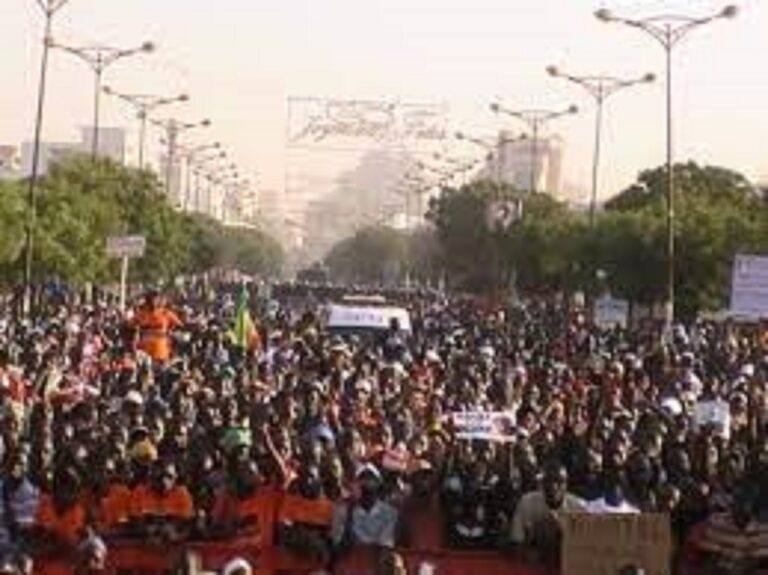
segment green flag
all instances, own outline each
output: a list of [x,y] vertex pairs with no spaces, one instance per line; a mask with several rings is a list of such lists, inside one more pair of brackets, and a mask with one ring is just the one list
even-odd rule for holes
[[233,337],[235,345],[243,349],[255,347],[258,343],[258,333],[249,311],[248,304],[248,293],[244,285],[237,299],[235,322],[233,332]]

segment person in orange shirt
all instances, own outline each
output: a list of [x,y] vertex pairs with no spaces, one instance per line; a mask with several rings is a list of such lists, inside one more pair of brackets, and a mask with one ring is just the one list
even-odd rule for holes
[[88,538],[86,506],[80,498],[81,482],[77,472],[68,466],[57,470],[54,476],[52,493],[41,496],[36,516],[33,544],[35,560],[34,575],[70,575],[75,572],[76,567],[84,561],[81,544]]
[[138,349],[144,352],[151,357],[154,362],[164,363],[169,361],[172,353],[171,332],[184,324],[173,311],[165,307],[163,300],[157,292],[152,291],[146,294],[144,304],[137,311],[132,323],[138,329]]
[[148,537],[150,541],[160,545],[171,543],[178,543],[184,540],[194,517],[194,509],[192,497],[186,487],[178,483],[178,478],[175,463],[163,461],[156,463],[151,482],[137,486],[132,492],[130,509],[131,519],[141,535]]
[[255,462],[244,460],[231,464],[226,485],[217,493],[212,513],[212,522],[214,533],[227,537],[239,535],[252,536],[257,539],[259,547],[272,545],[274,525],[279,495],[275,489],[261,484],[259,471]]
[[123,479],[114,458],[105,459],[101,473],[101,478],[93,489],[89,510],[92,520],[103,534],[114,534],[126,526],[130,518],[130,511],[131,491]]

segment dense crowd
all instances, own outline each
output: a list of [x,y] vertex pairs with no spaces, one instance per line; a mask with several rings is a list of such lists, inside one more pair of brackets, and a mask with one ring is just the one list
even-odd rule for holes
[[[275,547],[330,573],[362,549],[375,550],[380,573],[405,573],[398,549],[494,549],[547,566],[557,566],[561,536],[558,519],[562,513],[670,513],[679,557],[693,538],[712,573],[752,573],[768,556],[768,442],[765,385],[768,363],[760,334],[730,324],[679,326],[664,339],[654,330],[597,329],[583,312],[560,303],[537,301],[502,309],[441,297],[408,297],[413,330],[404,332],[397,323],[377,334],[330,334],[311,305],[271,304],[255,315],[258,331],[243,347],[233,334],[238,290],[222,289],[216,297],[180,290],[165,298],[153,293],[127,314],[99,300],[88,306],[60,294],[39,305],[32,319],[20,319],[6,309],[0,320],[0,449],[4,471],[0,488],[0,573],[69,573],[102,573],[116,548],[130,540],[161,550],[189,541],[246,540],[265,552]],[[507,413],[514,424],[496,439],[459,437],[453,415],[468,412]],[[230,564],[226,573],[243,575],[257,570],[241,559]]]

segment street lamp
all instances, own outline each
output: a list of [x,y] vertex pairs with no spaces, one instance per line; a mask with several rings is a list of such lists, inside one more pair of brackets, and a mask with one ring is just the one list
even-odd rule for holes
[[43,123],[49,53],[52,42],[52,33],[53,17],[71,0],[35,0],[43,13],[45,21],[37,99],[37,104],[33,144],[31,171],[28,183],[24,254],[25,258],[24,269],[24,295],[22,305],[24,314],[31,312],[31,290],[35,228],[36,224],[36,191],[39,175],[40,147]]
[[[202,207],[200,179],[202,175],[207,181],[208,179],[203,170],[210,167],[211,162],[218,160],[225,160],[227,157],[227,152],[222,150],[213,155],[209,155],[202,157],[196,157],[192,166],[192,170],[195,177],[194,187],[195,205],[196,211],[205,211]],[[210,184],[206,189],[207,197],[210,198]],[[206,205],[210,203],[207,198]]]
[[200,128],[205,128],[210,127],[211,123],[210,119],[205,119],[199,122],[186,123],[173,118],[162,120],[151,120],[152,123],[166,132],[166,136],[165,140],[167,144],[166,166],[165,183],[166,193],[170,198],[171,192],[172,169],[175,162],[175,158],[178,145],[178,138],[181,133]]
[[78,47],[73,47],[51,42],[51,46],[72,54],[90,66],[95,75],[93,132],[91,156],[94,160],[98,153],[100,109],[100,98],[102,91],[102,79],[104,71],[109,67],[119,61],[138,54],[147,54],[155,51],[155,45],[151,42],[146,42],[135,48],[124,49],[101,45],[97,45]]
[[531,144],[531,161],[532,163],[530,176],[531,180],[530,189],[532,193],[537,193],[538,167],[538,149],[539,131],[546,124],[563,116],[576,114],[579,111],[577,105],[572,105],[566,109],[562,110],[512,110],[504,107],[497,103],[490,104],[491,111],[498,114],[502,113],[515,118],[524,122],[528,125],[532,133]]
[[584,76],[578,76],[566,73],[554,66],[549,66],[546,70],[550,76],[563,79],[581,87],[594,99],[597,105],[596,114],[595,139],[593,155],[592,178],[592,186],[590,204],[590,223],[594,227],[598,194],[598,185],[601,145],[602,121],[604,104],[606,99],[620,91],[641,84],[655,82],[655,74],[648,73],[641,77],[627,79],[604,75]]
[[122,100],[132,106],[137,112],[137,116],[140,121],[139,134],[139,169],[143,169],[144,165],[145,142],[146,132],[146,125],[149,114],[162,107],[176,103],[187,103],[190,99],[189,95],[185,94],[181,94],[171,97],[167,97],[144,94],[126,94],[120,93],[114,90],[109,86],[105,86],[102,92]]
[[220,142],[214,142],[210,144],[199,145],[191,148],[182,148],[182,154],[186,161],[186,179],[185,192],[183,204],[184,211],[188,211],[192,193],[192,166],[194,161],[200,156],[207,152],[214,150],[220,150],[221,146]]
[[672,84],[672,59],[673,49],[693,30],[717,20],[734,18],[739,12],[736,5],[728,5],[718,12],[702,17],[666,14],[639,19],[633,19],[617,16],[607,9],[598,10],[595,15],[599,20],[609,23],[619,23],[644,32],[657,41],[665,51],[666,64],[666,190],[667,208],[666,212],[667,228],[667,297],[665,313],[666,329],[670,329],[674,321],[675,311],[675,232],[673,151]]

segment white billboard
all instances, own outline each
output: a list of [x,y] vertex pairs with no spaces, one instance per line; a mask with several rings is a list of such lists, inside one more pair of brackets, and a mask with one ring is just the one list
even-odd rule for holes
[[731,314],[738,317],[753,319],[768,318],[768,256],[746,255],[737,255],[734,264],[732,278],[731,305]]
[[288,127],[287,142],[289,146],[326,145],[342,145],[354,142],[359,146],[363,142],[374,144],[392,144],[401,145],[406,142],[425,141],[440,141],[446,138],[446,124],[447,108],[443,105],[406,103],[391,101],[344,100],[307,97],[291,97],[288,101]]

